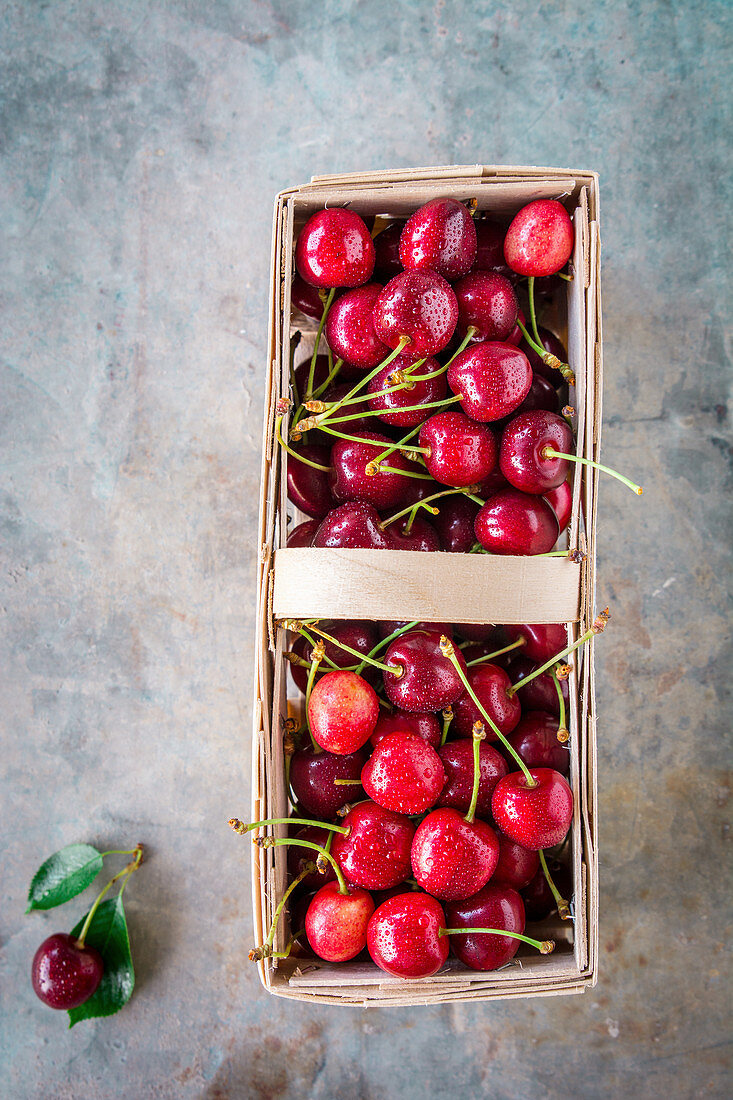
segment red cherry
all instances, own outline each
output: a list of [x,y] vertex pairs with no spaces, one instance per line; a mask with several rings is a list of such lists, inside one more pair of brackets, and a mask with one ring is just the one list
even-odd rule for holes
[[376,255],[375,269],[384,277],[389,278],[403,271],[399,256],[399,243],[404,223],[395,221],[386,226],[374,239]]
[[525,493],[541,494],[560,485],[566,480],[570,466],[569,461],[563,458],[546,457],[543,450],[547,447],[567,453],[573,445],[572,431],[566,421],[559,415],[542,410],[519,413],[505,428],[502,436],[499,454],[500,469],[511,485]]
[[528,358],[531,366],[535,369],[532,361],[529,356],[528,349],[528,345],[523,344],[523,335],[519,325],[519,321],[526,329],[527,320],[521,308],[519,308],[517,314],[517,322],[505,342],[521,348],[521,349]]
[[440,540],[442,551],[456,553],[466,553],[470,551],[475,541],[474,522],[480,506],[463,495],[457,494],[436,502],[439,512],[432,522]]
[[[317,856],[316,851],[310,851],[300,846],[291,846],[287,849],[287,859],[288,873],[293,879],[306,869],[307,863],[315,863]],[[303,878],[300,885],[306,889],[317,889],[328,882],[336,880],[336,873],[330,861],[324,873],[314,869]],[[329,831],[312,826],[307,826],[299,829],[293,834],[296,839],[301,839],[317,845],[321,847],[325,846],[330,835]]]
[[[465,813],[469,810],[472,796],[474,777],[474,749],[471,741],[463,739],[442,746],[438,751],[445,770],[446,780],[437,802],[438,807],[451,807]],[[479,766],[480,774],[477,805],[475,812],[481,818],[489,817],[491,813],[491,798],[493,790],[500,778],[508,773],[508,767],[503,757],[489,745],[482,743],[479,749]]]
[[540,374],[533,372],[533,379],[529,393],[517,410],[517,414],[538,410],[544,410],[555,414],[559,412],[560,404],[557,391],[553,385]]
[[331,852],[351,885],[368,889],[387,889],[398,885],[409,875],[411,845],[415,829],[409,818],[382,807],[373,802],[361,802],[352,808],[341,821],[342,825],[350,830],[348,836],[338,833],[334,835]]
[[[560,708],[556,687],[549,671],[536,677],[518,692],[516,697],[520,699],[524,711],[539,710],[559,716]],[[523,657],[513,658],[507,669],[510,678],[513,684],[517,684],[537,669],[538,664]],[[559,681],[566,707],[569,705],[569,696],[568,681]]]
[[557,771],[547,768],[531,768],[530,774],[537,784],[531,788],[523,772],[512,772],[498,782],[492,797],[492,812],[497,825],[503,833],[524,847],[536,850],[552,847],[563,840],[571,824],[573,812],[573,794],[567,782]]
[[565,208],[557,200],[541,199],[530,203],[519,211],[511,223],[505,237],[504,248],[505,258],[510,267],[520,275],[533,276],[548,276],[558,271],[566,264],[572,253],[574,242],[574,231],[572,222]]
[[419,516],[413,519],[409,533],[406,532],[406,527],[409,521],[409,517],[405,516],[391,524],[386,529],[392,549],[411,551],[434,552],[441,550],[440,539],[430,522]]
[[553,714],[543,711],[532,710],[525,713],[509,740],[515,751],[529,768],[550,768],[566,776],[569,774],[570,759],[567,745],[560,743],[557,738],[558,720]]
[[497,464],[494,470],[481,482],[477,494],[485,500],[502,490],[509,487],[509,485]]
[[440,936],[440,930],[446,926],[442,906],[433,898],[423,893],[403,893],[389,899],[376,909],[370,920],[367,932],[367,944],[370,956],[377,966],[393,976],[409,979],[430,977],[442,967],[448,956],[448,936]]
[[437,749],[440,743],[442,733],[440,724],[434,713],[407,713],[397,710],[388,713],[381,711],[374,731],[370,740],[374,749],[385,736],[394,733],[411,733],[421,738],[433,748]]
[[472,271],[488,271],[497,270],[506,275],[509,271],[513,277],[515,274],[506,264],[504,256],[504,243],[505,231],[503,227],[491,219],[483,218],[475,223],[477,238],[477,252]]
[[322,548],[381,549],[390,549],[392,544],[386,532],[381,526],[379,514],[371,504],[354,502],[342,505],[334,509],[323,519],[313,539],[313,546]]
[[400,238],[399,255],[403,267],[408,270],[436,272],[448,280],[455,280],[469,271],[476,257],[477,245],[476,228],[471,215],[465,206],[450,198],[438,198],[430,201],[417,210],[406,222]]
[[317,287],[312,286],[306,283],[297,272],[293,278],[291,286],[291,305],[310,318],[320,321],[323,312],[324,304],[320,297]]
[[479,818],[470,823],[454,808],[440,808],[429,813],[417,828],[412,845],[411,859],[414,877],[424,890],[441,900],[451,900],[469,897],[486,884],[492,875],[498,860],[499,844],[494,830]]
[[425,271],[405,271],[391,279],[378,297],[374,310],[374,323],[377,336],[392,349],[397,348],[404,337],[410,338],[409,349],[420,357],[434,355],[446,347],[455,329],[458,313],[455,295],[449,284],[437,273]]
[[465,487],[482,481],[496,465],[497,451],[496,441],[491,429],[456,411],[445,411],[432,416],[422,425],[419,435],[419,446],[429,448],[429,453],[424,456],[428,472],[439,482],[455,487]]
[[[521,341],[519,345],[529,361],[534,373],[542,376],[556,387],[561,385],[564,380],[560,371],[545,364],[543,360],[524,340],[520,333]],[[546,351],[557,357],[563,363],[567,362],[567,351],[563,344],[552,332],[540,326],[538,330],[540,341]],[[519,318],[526,327],[526,320],[520,310]]]
[[492,878],[492,885],[504,885],[509,886],[516,890],[520,890],[529,884],[537,872],[540,866],[539,856],[537,852],[523,847],[499,832],[499,858],[496,869]]
[[[380,511],[399,507],[404,503],[410,478],[397,473],[385,472],[367,474],[366,469],[393,441],[386,436],[373,431],[362,431],[353,432],[355,440],[337,439],[331,451],[331,470],[330,481],[333,494],[336,500],[371,504]],[[389,454],[387,465],[394,469],[419,472],[418,467],[406,459],[399,450]]]
[[[516,890],[507,885],[495,885],[493,882],[465,901],[450,902],[446,904],[445,912],[449,927],[495,928],[522,934],[525,928],[525,914],[522,899]],[[505,965],[516,954],[521,942],[510,936],[477,933],[450,936],[452,950],[461,962],[475,970],[490,971]]]
[[561,533],[568,527],[572,514],[572,508],[573,488],[572,481],[566,480],[560,485],[542,494],[555,512]]
[[[401,709],[409,712],[438,711],[454,703],[464,690],[462,681],[450,660],[442,654],[439,645],[441,634],[437,632],[421,632],[416,630],[402,635],[392,642],[386,651],[384,664],[402,667],[402,673],[398,676],[392,673],[384,672],[385,691],[390,702]],[[460,651],[456,649],[456,656],[465,674],[466,666]]]
[[297,270],[306,283],[319,288],[356,287],[368,282],[373,273],[375,262],[375,251],[373,241],[363,220],[355,213],[347,209],[334,208],[318,211],[309,218],[298,237],[295,254]]
[[[477,643],[487,642],[497,628],[492,624],[461,624],[457,626],[458,633],[465,639]],[[485,653],[492,652],[488,648]],[[496,646],[493,648],[500,648],[500,646]],[[478,656],[483,654],[475,654]]]
[[362,770],[362,785],[367,795],[380,805],[396,812],[410,815],[422,813],[435,803],[445,783],[445,773],[441,759],[437,752],[421,738],[412,733],[396,732],[383,737]]
[[373,308],[382,287],[379,283],[373,282],[346,292],[333,304],[329,312],[325,328],[327,342],[335,357],[342,358],[351,365],[364,369],[372,369],[388,356],[389,350],[375,335],[373,320]]
[[[361,770],[366,760],[366,753],[360,750],[346,754],[316,751],[310,743],[294,753],[290,765],[290,782],[297,801],[306,814],[329,822],[347,802],[362,797],[362,787],[356,785],[344,786],[335,784],[334,779],[360,779]],[[298,848],[292,850],[300,852],[305,850]]]
[[77,940],[67,933],[55,933],[46,939],[37,950],[33,959],[31,973],[32,986],[37,996],[51,1008],[68,1010],[77,1007],[89,999],[99,986],[103,973],[104,965],[100,953],[91,946],[80,947]]
[[[521,707],[518,697],[508,694],[508,690],[511,686],[511,680],[504,669],[489,662],[467,669],[468,681],[485,710],[501,732],[506,736],[514,730],[521,717]],[[484,719],[469,694],[465,691],[453,705],[454,717],[454,730],[461,737],[471,737],[474,724],[478,721],[483,723]],[[498,740],[491,728],[487,726],[486,735],[488,740]]]
[[514,489],[509,489],[496,494],[487,501],[480,510],[475,520],[475,533],[481,545],[492,553],[510,555],[533,555],[550,552],[557,541],[559,529],[555,513],[543,497],[526,494]]
[[368,923],[374,911],[374,903],[369,893],[362,889],[353,889],[347,894],[340,893],[338,883],[332,882],[321,887],[313,898],[306,913],[305,926],[309,943],[316,955],[330,962],[342,962],[354,958],[366,945]]
[[504,629],[509,641],[514,641],[521,637],[525,640],[521,651],[522,655],[527,657],[539,663],[544,663],[566,648],[568,641],[567,627],[563,624],[508,624]]
[[[314,518],[321,519],[337,504],[329,486],[330,470],[317,469],[289,454],[287,465],[287,490],[289,500],[299,509]],[[330,467],[330,449],[321,445],[301,444],[298,449],[298,454],[304,458],[323,466]]]
[[456,331],[461,338],[466,336],[468,328],[472,326],[476,331],[470,342],[485,341],[505,341],[516,327],[518,304],[516,294],[510,281],[501,274],[485,271],[474,271],[467,275],[454,286],[458,307],[458,319]]
[[313,540],[320,524],[320,519],[312,519],[303,522],[294,527],[288,536],[286,544],[288,548],[295,548],[308,547],[312,546]]
[[[377,418],[390,426],[406,428],[414,427],[423,422],[430,414],[432,410],[412,409],[413,406],[443,400],[447,393],[447,384],[444,372],[431,378],[414,382],[404,388],[393,391],[387,394],[382,393],[390,384],[389,380],[394,371],[410,365],[415,361],[414,353],[403,352],[390,363],[371,380],[367,388],[369,394],[380,394],[369,399],[369,409],[384,413]],[[429,357],[416,373],[422,376],[436,371],[440,368],[437,360]],[[409,408],[413,411],[400,412],[404,408]]]
[[333,671],[325,674],[313,687],[308,705],[308,719],[311,732],[316,742],[323,748],[338,755],[353,753],[367,742],[375,727],[379,711],[378,698],[374,690],[361,676],[349,671]]
[[511,344],[488,341],[468,348],[459,354],[448,369],[448,383],[454,393],[461,396],[461,405],[468,416],[477,421],[488,422],[501,419],[515,411],[528,394],[532,383],[532,371],[525,355]]

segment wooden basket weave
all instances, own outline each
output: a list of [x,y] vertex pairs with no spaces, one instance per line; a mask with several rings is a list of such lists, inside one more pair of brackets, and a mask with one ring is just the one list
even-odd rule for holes
[[[316,326],[299,314],[292,318],[290,298],[295,238],[308,216],[325,206],[346,205],[360,214],[405,217],[431,198],[450,196],[460,201],[477,200],[478,209],[507,218],[534,198],[562,199],[575,221],[574,278],[567,285],[567,348],[577,383],[571,393],[578,455],[599,460],[602,364],[599,267],[598,177],[590,171],[473,165],[316,177],[309,184],[279,193],[274,208],[268,356],[262,458],[252,774],[252,820],[288,814],[282,751],[283,722],[288,713],[286,662],[287,637],[277,620],[306,617],[509,623],[567,622],[570,642],[586,631],[594,619],[597,472],[578,466],[567,543],[588,553],[581,567],[566,559],[335,549],[286,549],[286,456],[273,439],[277,400],[289,392],[289,336],[297,328],[312,348]],[[469,970],[453,958],[435,977],[411,982],[392,978],[369,963],[330,964],[316,960],[265,960],[258,963],[263,986],[276,995],[336,1004],[397,1006],[467,1000],[576,993],[595,983],[597,962],[596,750],[593,651],[591,641],[574,664],[570,682],[570,781],[576,798],[572,830],[573,922],[547,922],[540,935],[557,939],[557,950],[551,957],[519,955],[502,970],[486,973]],[[252,874],[255,939],[261,944],[286,885],[285,849],[253,849]],[[282,920],[275,947],[287,941],[289,924]]]

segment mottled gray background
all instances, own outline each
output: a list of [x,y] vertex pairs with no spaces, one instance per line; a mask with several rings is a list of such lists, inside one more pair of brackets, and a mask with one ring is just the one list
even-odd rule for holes
[[[725,1097],[729,1004],[725,989],[726,706],[729,671],[724,597],[730,456],[726,396],[726,142],[730,6],[724,2],[335,2],[29,0],[0,4],[2,49],[2,534],[2,712],[3,1064],[0,1093],[11,1098],[430,1098]],[[246,957],[250,933],[247,849],[225,826],[230,814],[247,812],[256,517],[272,197],[315,173],[454,162],[595,167],[602,182],[606,391],[605,458],[644,482],[643,499],[608,481],[600,493],[599,598],[613,606],[614,622],[598,645],[602,921],[601,983],[582,998],[376,1012],[303,1006],[266,997]],[[31,955],[45,933],[73,924],[83,900],[55,914],[23,916],[25,891],[34,868],[52,849],[76,840],[149,845],[150,859],[126,891],[139,987],[121,1015],[74,1028],[36,1001],[27,979]]]

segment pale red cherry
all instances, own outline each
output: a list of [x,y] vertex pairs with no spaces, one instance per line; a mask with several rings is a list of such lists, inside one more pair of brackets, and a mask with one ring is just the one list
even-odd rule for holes
[[373,688],[360,676],[353,672],[340,670],[327,673],[316,683],[312,690],[308,707],[309,727],[316,742],[327,751],[340,755],[353,753],[367,742],[375,728],[379,712],[378,698]]
[[514,772],[501,779],[495,788],[492,797],[492,812],[497,825],[504,834],[524,847],[537,851],[559,844],[567,834],[573,817],[573,796],[570,786],[561,774],[550,768],[532,768],[528,770],[534,783],[531,787],[524,772]]
[[410,815],[422,813],[435,803],[444,785],[446,776],[441,759],[437,752],[421,738],[412,733],[396,732],[383,737],[362,770],[361,781],[366,794],[381,806],[399,813]]
[[475,519],[475,531],[477,539],[485,549],[492,553],[514,556],[543,554],[552,550],[559,535],[559,526],[554,511],[543,497],[527,494],[514,489],[507,489],[496,494],[483,505]]
[[540,277],[551,275],[558,271],[566,264],[572,253],[574,242],[574,231],[572,221],[562,204],[553,199],[540,199],[527,204],[515,216],[507,232],[504,243],[504,255],[509,266],[520,275]]
[[446,961],[448,954],[448,937],[440,934],[446,923],[443,910],[438,901],[426,894],[409,892],[397,895],[386,900],[376,909],[370,920],[367,932],[367,944],[370,956],[377,966],[391,975],[405,979],[427,978],[436,973]]
[[411,846],[415,828],[409,818],[369,801],[357,803],[342,819],[341,825],[349,830],[348,835],[338,833],[334,835],[331,852],[350,884],[366,889],[388,889],[402,883],[410,873]]
[[311,901],[305,917],[305,928],[309,943],[316,955],[329,962],[343,962],[355,958],[366,945],[368,923],[374,911],[374,903],[369,893],[363,889],[353,888],[346,894],[341,893],[337,882],[330,882],[320,888]]

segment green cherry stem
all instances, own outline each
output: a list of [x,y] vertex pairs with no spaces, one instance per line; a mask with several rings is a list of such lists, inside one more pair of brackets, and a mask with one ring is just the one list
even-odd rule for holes
[[[305,626],[302,626],[300,632],[308,643],[314,648],[317,646],[317,639],[313,638],[309,632],[312,627],[311,625],[307,630]],[[330,658],[326,655],[324,650],[323,663],[329,665],[331,669],[336,670],[341,668]],[[306,661],[307,667],[310,667],[311,661]]]
[[423,474],[418,472],[403,470],[389,466],[383,465],[379,463],[374,471],[376,473],[392,473],[415,479],[424,480],[434,480],[429,474]]
[[439,748],[445,745],[448,735],[450,726],[454,716],[453,708],[450,705],[442,710],[443,726]]
[[542,955],[551,954],[555,946],[554,940],[539,941],[525,935],[501,929],[476,927],[464,927],[462,928],[441,928],[437,934],[442,937],[447,935],[483,933],[509,937],[528,944],[536,948]]
[[533,339],[521,321],[517,318],[517,324],[525,340],[528,344],[540,357],[546,365],[558,370],[570,385],[575,385],[575,375],[571,367],[566,363],[562,363],[556,356],[549,352],[538,342]]
[[561,744],[565,744],[569,739],[569,731],[566,726],[566,712],[564,696],[562,690],[557,674],[556,669],[553,667],[551,674],[556,691],[559,703],[559,726],[557,732],[557,739]]
[[[419,506],[427,506],[430,502],[449,495],[461,494],[470,496],[469,490],[473,487],[470,486],[466,488],[449,488],[426,497],[415,505],[410,505],[399,511],[381,522],[381,526],[384,528],[409,513],[415,508]],[[470,499],[475,499],[471,496]]]
[[533,334],[538,345],[541,345],[541,339],[539,335],[537,324],[534,292],[535,276],[528,276],[528,296],[530,317]]
[[403,336],[394,350],[379,364],[370,372],[358,381],[352,388],[334,407],[333,411],[336,411],[345,401],[354,397],[363,390],[369,382],[374,377],[399,355],[410,342],[410,337]]
[[282,437],[281,428],[283,417],[279,416],[276,420],[275,427],[275,434],[278,442],[289,455],[300,462],[320,471],[329,472],[330,468],[317,463],[298,454]]
[[[317,425],[319,429],[338,438],[344,439],[348,441],[359,442],[366,442],[363,438],[344,433],[330,427],[331,420],[327,422],[321,422]],[[418,453],[429,454],[430,452],[428,448],[416,447],[403,447],[398,444],[391,450],[405,450],[414,451]],[[355,419],[351,416],[349,419]]]
[[237,818],[231,818],[227,824],[239,835],[243,835],[255,829],[277,824],[309,826],[319,828],[348,836],[350,832],[349,828],[315,820],[298,817],[282,817],[278,818],[270,818],[248,823],[244,823]]
[[334,379],[339,374],[344,362],[344,360],[340,358],[336,360],[327,377],[315,391],[313,395],[314,399],[318,398],[328,387]]
[[310,629],[321,637],[354,656],[361,662],[365,662],[384,672],[401,675],[403,670],[400,666],[390,666],[375,660],[367,655],[367,656],[335,638],[316,626],[311,625]]
[[479,792],[480,776],[480,747],[481,743],[486,737],[485,727],[482,722],[478,721],[473,726],[472,730],[473,744],[473,759],[474,769],[472,793],[470,804],[464,819],[469,825],[474,821]]
[[298,939],[302,936],[305,931],[305,926],[291,936],[285,948],[280,952],[272,951],[270,955],[271,958],[288,958],[290,955],[293,947]]
[[[461,400],[461,395],[457,395],[442,400],[431,402],[418,404],[411,406],[401,407],[395,411],[400,413],[407,412],[427,410],[446,406]],[[334,418],[328,417],[328,424],[337,424],[369,417],[383,417],[389,414],[390,410],[386,409],[375,409],[356,413],[343,417]],[[319,421],[315,426],[320,427],[323,421]]]
[[320,747],[314,737],[310,726],[309,715],[309,703],[317,671],[325,655],[325,643],[321,640],[313,647],[309,672],[307,682],[305,698],[305,707],[306,723],[314,750],[319,751]]
[[417,425],[396,443],[388,447],[383,451],[373,460],[374,464],[378,466],[383,460],[400,447],[408,442],[419,432],[422,425]]
[[470,325],[463,340],[457,349],[450,358],[443,366],[442,371],[447,371],[450,366],[453,362],[466,348],[478,331],[476,327]]
[[549,870],[543,850],[541,848],[538,853],[544,876],[556,902],[559,917],[564,920],[570,919],[571,915],[570,907],[568,901],[563,898],[553,880]]
[[511,696],[528,683],[557,664],[560,660],[576,650],[585,643],[604,630],[610,616],[608,607],[598,615],[598,616],[588,631],[572,644],[508,689],[507,694]]
[[541,451],[541,458],[559,458],[578,463],[598,470],[608,474],[616,479],[626,486],[638,495],[642,495],[643,491],[642,487],[638,485],[623,475],[613,469],[593,460],[557,451],[552,446],[544,446]]
[[525,644],[526,640],[523,636],[516,641],[494,652],[475,659],[471,661],[467,662],[467,667],[471,668],[489,661],[508,652],[512,651]]
[[333,867],[339,883],[339,893],[345,895],[349,894],[345,879],[340,867],[334,857],[323,847],[312,842],[294,838],[276,838],[267,836],[255,838],[254,843],[257,847],[265,849],[286,846],[304,847],[315,851]]
[[[376,644],[367,656],[373,658],[390,644],[394,639],[411,630],[417,625],[418,620],[415,620],[397,629]],[[362,661],[356,668],[355,671],[360,674],[366,662]]]
[[327,317],[335,295],[335,288],[332,288],[325,300],[322,315],[319,323],[310,365],[305,396],[306,399],[310,399],[312,395],[316,363],[320,342]]
[[76,939],[76,946],[83,948],[85,944],[85,940],[94,916],[102,901],[112,887],[119,881],[124,879],[120,893],[121,895],[128,877],[138,869],[143,858],[143,846],[139,844],[132,850],[135,854],[134,858],[130,863],[113,877],[100,893],[93,904]]
[[361,779],[337,778],[333,780],[334,785],[344,786],[351,785],[361,785]]
[[[268,935],[263,945],[250,951],[248,956],[250,961],[258,961],[273,955],[272,949],[275,933],[280,917],[291,894],[307,875],[315,871],[315,863],[312,864],[299,873],[285,891],[273,915],[272,921]],[[288,957],[283,953],[278,953],[278,957]]]

